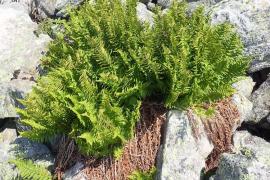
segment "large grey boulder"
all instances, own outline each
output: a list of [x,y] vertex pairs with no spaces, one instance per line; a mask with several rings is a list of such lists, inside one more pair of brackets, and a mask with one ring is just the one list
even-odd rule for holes
[[8,4],[0,5],[0,42],[6,42],[0,44],[0,65],[1,63],[0,72],[0,83],[4,82],[8,82],[13,77],[14,71],[21,69],[25,71],[29,72],[29,74],[33,73],[38,65],[43,52],[50,39],[47,35],[42,34],[38,37],[33,33],[37,28],[37,24],[32,21],[27,12],[20,4],[12,3],[14,4]]
[[225,153],[222,157],[218,169],[214,178],[216,180],[225,180],[223,179],[236,180],[248,179],[255,180],[268,180],[270,176],[270,156],[269,158],[270,151],[270,143],[258,137],[253,136],[246,131],[240,131],[235,134],[233,139],[234,141],[235,153],[231,154]]
[[270,1],[268,0],[224,0],[209,8],[212,13],[212,21],[214,24],[224,22],[229,22],[233,24],[238,32],[244,43],[246,49],[246,53],[254,56],[253,62],[250,68],[250,72],[255,72],[265,68],[270,67],[270,23],[269,19],[270,7]]
[[[269,120],[270,114],[270,76],[252,95],[251,99],[254,105],[253,110],[254,117],[250,119],[251,122],[256,123],[260,122],[260,121],[268,118]],[[268,122],[268,129],[270,126],[270,122]]]
[[[194,121],[188,119],[187,113],[174,110],[167,113],[167,119],[167,128],[166,126],[163,148],[160,153],[160,157],[158,159],[158,172],[157,179],[164,180],[186,179],[187,178],[191,180],[196,180],[200,179],[202,169],[205,167],[205,160],[212,150],[213,146],[207,137],[207,135],[203,127],[201,120],[197,117]],[[195,134],[193,130],[197,131]]]
[[21,98],[25,96],[25,94],[29,92],[34,84],[34,80],[37,75],[37,68],[39,64],[39,61],[47,45],[50,40],[49,36],[41,34],[38,38],[34,33],[37,28],[37,24],[33,22],[29,16],[27,11],[23,5],[19,3],[7,3],[0,6],[0,42],[5,42],[0,44],[0,115],[0,119],[17,117],[14,106],[20,107],[17,98]]

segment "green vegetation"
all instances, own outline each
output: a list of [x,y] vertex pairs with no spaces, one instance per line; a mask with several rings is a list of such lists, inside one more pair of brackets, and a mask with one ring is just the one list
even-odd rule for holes
[[199,8],[191,15],[187,15],[186,3],[175,3],[165,15],[158,10],[155,20],[155,25],[152,27],[139,21],[136,15],[136,0],[127,0],[123,5],[120,0],[100,0],[93,3],[87,2],[78,9],[71,11],[69,21],[63,22],[64,32],[58,34],[56,39],[51,43],[48,53],[42,62],[47,74],[39,79],[37,85],[29,96],[22,102],[26,108],[18,111],[22,119],[22,123],[31,127],[30,131],[22,132],[23,136],[39,141],[45,141],[59,134],[65,134],[74,139],[82,152],[89,155],[100,156],[111,154],[119,154],[124,143],[132,137],[136,123],[140,117],[140,107],[143,100],[148,97],[157,101],[162,101],[168,108],[184,108],[198,105],[204,102],[212,102],[228,96],[233,92],[231,85],[238,77],[243,75],[249,63],[249,59],[243,55],[243,46],[238,36],[230,24],[210,25],[208,16],[205,16],[203,8]]
[[130,180],[154,180],[156,173],[156,169],[154,166],[149,172],[145,172],[137,171],[133,172],[129,177]]
[[51,174],[43,167],[38,165],[36,165],[30,160],[18,159],[14,159],[16,160],[10,160],[10,163],[15,164],[19,171],[21,178],[23,178],[23,180],[51,180],[52,178]]

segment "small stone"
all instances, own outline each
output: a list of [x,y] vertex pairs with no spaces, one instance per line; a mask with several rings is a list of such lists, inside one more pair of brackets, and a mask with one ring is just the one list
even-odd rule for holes
[[86,175],[82,172],[82,170],[85,166],[84,165],[82,162],[77,162],[73,167],[66,171],[65,172],[63,176],[63,179],[66,180],[87,180],[87,179]]
[[147,9],[147,6],[145,4],[138,2],[137,7],[137,15],[139,19],[141,22],[145,22],[150,24],[150,26],[153,26],[154,21],[153,17],[153,13]]

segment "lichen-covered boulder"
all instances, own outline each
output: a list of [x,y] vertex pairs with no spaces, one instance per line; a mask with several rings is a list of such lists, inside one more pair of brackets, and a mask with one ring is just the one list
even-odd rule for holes
[[6,42],[4,43],[0,43],[0,83],[5,82],[9,82],[13,77],[15,71],[21,69],[25,71],[29,72],[29,74],[34,73],[44,50],[50,40],[50,38],[46,35],[41,34],[38,38],[34,33],[37,28],[37,24],[33,22],[28,14],[20,4],[14,3],[8,4],[0,5],[0,42]]
[[262,120],[267,121],[267,123],[266,125],[265,123],[265,128],[270,128],[270,122],[268,122],[267,119],[269,119],[270,115],[270,77],[262,84],[261,84],[259,88],[252,94],[251,99],[254,105],[253,107],[253,111],[254,117],[250,119],[251,122],[256,123],[260,122]]
[[233,180],[249,179],[260,180],[268,180],[270,176],[270,156],[269,158],[270,150],[270,143],[258,137],[253,136],[246,131],[240,131],[235,134],[233,139],[234,141],[235,153],[231,154],[225,153],[222,157],[218,169],[214,178],[212,179],[218,180],[222,180],[226,179]]
[[[6,3],[1,5],[0,6],[0,43],[0,54],[0,119],[17,117],[14,107],[15,106],[19,105],[16,99],[24,97],[26,93],[30,91],[37,73],[37,68],[39,64],[39,61],[47,45],[50,40],[49,36],[41,34],[38,38],[34,33],[37,28],[37,24],[32,21],[27,11],[23,5],[19,3]],[[23,77],[18,75],[23,74]]]
[[212,20],[213,24],[224,22],[229,22],[235,25],[236,29],[241,37],[244,43],[246,49],[246,53],[254,56],[252,64],[250,68],[250,72],[255,72],[265,68],[270,67],[270,23],[269,19],[270,7],[270,0],[232,0],[228,1],[224,0],[211,7],[210,6],[209,10],[212,14]]
[[200,179],[202,169],[205,167],[205,160],[212,150],[213,146],[209,140],[204,130],[203,125],[199,118],[196,118],[193,123],[189,119],[186,112],[182,112],[174,110],[167,113],[167,119],[167,128],[166,126],[163,148],[160,153],[158,160],[158,172],[157,179],[164,180],[184,179],[188,178],[190,180],[196,180]]

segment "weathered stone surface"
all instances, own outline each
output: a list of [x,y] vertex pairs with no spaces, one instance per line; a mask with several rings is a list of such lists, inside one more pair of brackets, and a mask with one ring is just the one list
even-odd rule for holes
[[[270,114],[270,77],[269,77],[252,95],[251,97],[251,101],[252,101],[254,105],[253,108],[254,117],[251,119],[249,120],[252,122],[257,123],[263,119],[265,119],[269,118]],[[269,123],[269,128],[270,126],[270,121]]]
[[15,117],[17,116],[13,106],[19,107],[19,102],[15,99],[24,97],[26,93],[30,91],[37,73],[36,69],[39,64],[39,61],[50,39],[47,35],[41,35],[38,37],[33,33],[37,28],[37,24],[34,23],[29,16],[27,11],[21,3],[5,3],[4,5],[0,5],[0,42],[5,42],[0,44],[0,117],[0,121],[4,118]]
[[[210,6],[216,4],[216,3],[222,1],[220,0],[186,0],[186,2],[188,2],[192,9],[195,7],[199,6],[200,5]],[[169,8],[174,0],[157,0],[157,4],[161,6],[163,8]],[[178,0],[180,2],[184,0]]]
[[232,102],[236,105],[238,110],[240,114],[240,123],[238,123],[238,125],[233,128],[233,132],[243,121],[247,121],[253,116],[252,107],[253,109],[253,105],[252,103],[249,99],[251,95],[253,88],[255,84],[252,79],[251,77],[246,77],[246,78],[239,81],[233,84],[232,86],[236,91],[236,92],[232,97]]
[[143,22],[149,23],[152,26],[154,22],[153,15],[153,13],[147,9],[147,6],[145,4],[138,2],[137,7],[137,15],[140,21],[141,20]]
[[20,103],[19,104],[18,99],[21,99],[25,97],[27,93],[31,91],[32,87],[35,83],[33,81],[23,80],[12,80],[12,81],[4,83],[0,83],[0,119],[8,118],[17,117],[17,115],[14,107],[22,107]]
[[83,167],[84,169],[84,164],[81,162],[77,162],[75,165],[64,173],[63,178],[65,180],[87,180],[87,178],[82,171]]
[[225,153],[222,157],[215,177],[213,178],[216,180],[230,179],[231,180],[252,179],[255,180],[268,180],[270,176],[270,160],[269,156],[270,152],[270,143],[258,137],[253,136],[246,131],[242,131],[236,133],[234,137],[235,154],[229,154]]
[[47,35],[40,35],[39,37],[35,36],[34,32],[38,26],[31,19],[27,13],[21,5],[13,3],[14,4],[0,5],[0,42],[6,42],[0,44],[0,65],[1,63],[0,72],[0,83],[4,82],[8,82],[13,76],[14,71],[22,69],[30,73],[28,74],[34,73],[37,66],[44,50],[46,46],[50,39]]
[[270,1],[266,0],[224,0],[209,8],[212,13],[212,21],[214,24],[223,22],[227,21],[235,25],[236,29],[241,37],[244,43],[246,49],[246,53],[255,57],[250,69],[250,72],[254,72],[270,66],[270,23],[269,19],[270,7]]
[[250,97],[252,92],[255,85],[255,83],[252,79],[251,77],[245,77],[245,78],[233,84],[232,86],[237,92],[241,94],[247,98],[249,98]]
[[[253,105],[251,101],[246,97],[243,95],[239,93],[235,93],[232,97],[232,102],[236,105],[238,110],[240,114],[240,121],[239,125],[241,125],[241,123],[245,121],[249,121],[253,116],[253,112],[252,111]],[[234,128],[234,129],[235,130],[237,127]]]
[[0,179],[7,180],[15,179],[18,175],[18,173],[16,169],[13,165],[8,163],[10,159],[16,159],[17,156],[22,157],[33,160],[35,163],[43,166],[49,170],[52,170],[53,164],[54,159],[49,150],[45,145],[38,143],[33,142],[25,138],[19,137],[17,137],[16,133],[16,129],[5,129],[0,135],[1,139],[0,140]]
[[73,7],[78,5],[82,3],[84,0],[34,0],[34,4],[36,9],[37,7],[40,16],[44,19],[48,17],[53,17],[58,16],[63,17],[61,16],[65,15],[66,8],[69,6],[71,6]]
[[165,141],[160,156],[158,160],[158,174],[157,179],[167,180],[182,179],[186,179],[187,177],[191,180],[198,180],[201,174],[201,170],[205,167],[205,160],[212,150],[213,146],[208,139],[200,119],[197,118],[195,128],[198,133],[198,140],[193,136],[192,127],[186,113],[178,111],[169,111],[167,118],[167,126],[165,132]]

